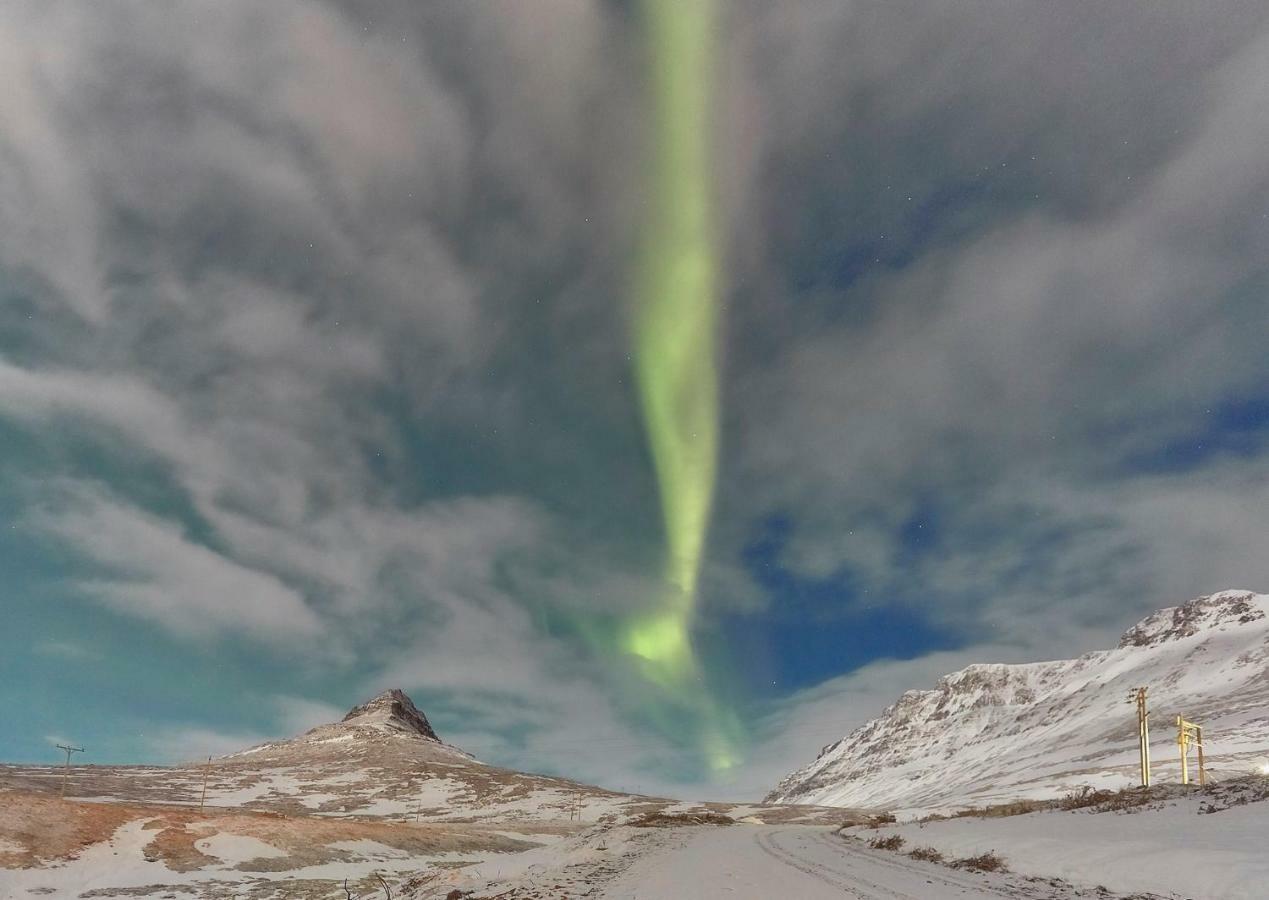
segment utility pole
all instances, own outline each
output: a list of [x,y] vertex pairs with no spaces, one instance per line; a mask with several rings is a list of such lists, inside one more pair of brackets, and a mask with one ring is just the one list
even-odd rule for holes
[[199,808],[200,813],[204,811],[207,789],[208,778],[211,765],[212,758],[210,755],[204,768],[202,783],[202,789]]
[[1202,727],[1194,723],[1184,720],[1182,716],[1178,715],[1176,721],[1178,732],[1177,740],[1180,755],[1182,784],[1189,784],[1188,759],[1189,745],[1194,744],[1198,747],[1199,785],[1206,785],[1206,777],[1204,753],[1202,734]]
[[1149,727],[1147,703],[1147,687],[1139,687],[1130,691],[1128,702],[1135,702],[1138,720],[1139,752],[1141,775],[1141,786],[1149,788],[1151,781],[1151,766],[1149,744]]
[[1199,771],[1199,780],[1200,786],[1206,786],[1206,772],[1204,756],[1204,747],[1202,727],[1196,725],[1195,728],[1197,743]]
[[61,785],[60,798],[64,799],[66,794],[66,790],[69,773],[70,757],[73,752],[85,752],[83,747],[75,747],[67,745],[55,744],[56,747],[66,752],[66,761],[63,780]]

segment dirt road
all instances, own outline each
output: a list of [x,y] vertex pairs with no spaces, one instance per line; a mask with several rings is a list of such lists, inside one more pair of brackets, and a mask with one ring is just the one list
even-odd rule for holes
[[699,900],[745,900],[749,898],[796,897],[802,900],[942,900],[946,898],[1070,898],[1108,896],[1062,883],[1030,880],[1003,874],[976,873],[918,861],[896,853],[872,850],[859,842],[847,840],[824,828],[789,826],[738,826],[685,832],[678,839],[637,861],[601,894],[607,900],[662,900],[676,898]]

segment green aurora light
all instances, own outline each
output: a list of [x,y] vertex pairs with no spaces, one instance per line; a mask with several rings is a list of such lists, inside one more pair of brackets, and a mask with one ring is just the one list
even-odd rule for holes
[[714,218],[710,129],[714,42],[714,0],[643,0],[650,53],[650,89],[653,125],[647,210],[635,284],[634,354],[638,388],[658,483],[665,539],[665,591],[654,612],[626,624],[621,639],[622,649],[640,660],[643,675],[690,709],[698,721],[704,751],[712,769],[729,769],[736,761],[733,717],[709,698],[691,642],[691,630],[715,487],[719,437],[717,333],[719,325],[719,255]]

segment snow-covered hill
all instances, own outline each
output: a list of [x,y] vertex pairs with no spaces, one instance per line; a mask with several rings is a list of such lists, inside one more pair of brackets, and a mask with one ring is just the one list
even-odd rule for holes
[[[299,815],[423,820],[486,819],[569,819],[578,807],[590,811],[590,819],[640,799],[553,777],[522,773],[486,765],[460,749],[441,742],[425,716],[402,690],[389,690],[349,711],[342,721],[318,726],[295,738],[266,743],[216,759],[208,766],[73,766],[69,794],[80,799],[199,804],[205,769],[207,773],[206,803],[210,807],[231,807]],[[23,789],[56,788],[58,771],[49,767],[0,767],[0,785]]]
[[1137,783],[1136,709],[1126,701],[1131,688],[1148,686],[1154,779],[1178,779],[1175,717],[1180,714],[1203,725],[1209,769],[1215,776],[1245,773],[1269,761],[1269,596],[1243,591],[1226,591],[1157,612],[1127,631],[1115,649],[1090,653],[1075,659],[1017,665],[979,664],[943,677],[933,690],[907,692],[883,714],[822,751],[814,762],[783,779],[766,801],[886,808],[907,812],[965,807],[1024,797],[1054,796],[1081,784],[1110,789]]
[[[604,839],[618,823],[656,813],[715,811],[748,822],[838,824],[849,816],[840,809],[719,803],[701,804],[619,793],[567,780],[490,766],[441,740],[424,715],[402,691],[392,689],[351,710],[341,721],[318,726],[295,738],[265,743],[203,764],[176,766],[76,766],[69,769],[68,804],[57,797],[64,769],[53,766],[0,766],[0,899],[37,894],[55,897],[106,896],[178,896],[194,900],[369,897],[382,895],[378,875],[390,879],[395,897],[404,893],[398,879],[409,877],[420,897],[446,896],[456,882],[479,882],[516,870],[515,855],[532,848],[567,869],[577,857],[550,853],[548,846],[585,830],[604,878],[614,873]],[[563,868],[552,872],[549,897],[577,895],[559,888],[577,879]],[[621,826],[633,847],[648,829]],[[515,896],[547,896],[534,891]]]
[[[485,822],[594,822],[602,817],[621,818],[659,811],[683,811],[701,806],[740,816],[755,816],[768,821],[839,819],[835,810],[767,808],[752,804],[700,804],[620,793],[556,777],[520,772],[486,764],[440,739],[424,715],[404,692],[392,689],[351,710],[341,721],[316,727],[295,738],[265,743],[213,760],[209,765],[155,766],[72,766],[67,795],[76,799],[199,807],[206,775],[206,806],[211,810],[228,808],[302,816],[406,821]],[[0,766],[0,790],[57,792],[63,771],[60,766]]]

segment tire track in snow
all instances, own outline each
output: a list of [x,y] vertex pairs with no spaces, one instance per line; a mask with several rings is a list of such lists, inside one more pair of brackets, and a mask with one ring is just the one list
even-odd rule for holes
[[922,900],[920,898],[885,887],[861,876],[855,872],[838,870],[802,856],[777,842],[777,836],[789,832],[760,832],[754,836],[755,842],[762,851],[783,864],[834,887],[859,900]]
[[1027,896],[1025,893],[983,883],[972,878],[941,872],[931,872],[925,867],[907,863],[898,859],[890,859],[881,852],[869,852],[859,847],[852,846],[848,839],[835,838],[828,834],[818,833],[812,839],[833,851],[853,858],[865,861],[869,864],[897,871],[914,877],[919,876],[962,891],[975,891],[981,894],[987,894],[1014,899]]

